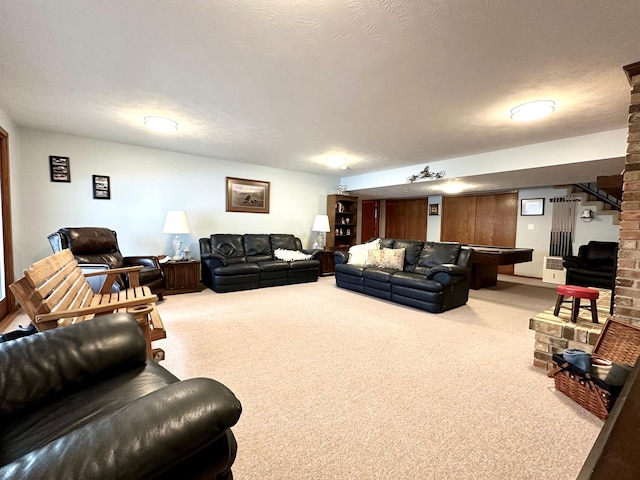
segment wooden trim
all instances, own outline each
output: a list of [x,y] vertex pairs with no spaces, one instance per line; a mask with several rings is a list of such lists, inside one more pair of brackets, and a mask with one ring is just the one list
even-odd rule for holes
[[7,131],[0,127],[0,195],[2,222],[2,231],[4,250],[5,299],[0,302],[0,319],[8,313],[16,310],[17,306],[14,298],[8,287],[14,280],[13,243],[11,209],[9,154],[8,142],[9,136]]

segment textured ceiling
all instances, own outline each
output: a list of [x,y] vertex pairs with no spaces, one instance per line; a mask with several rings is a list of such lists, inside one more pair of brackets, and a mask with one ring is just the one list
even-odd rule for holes
[[[202,0],[198,1],[114,0],[99,2],[82,0],[28,1],[0,2],[0,105],[19,126],[67,133],[224,159],[324,174],[337,174],[321,161],[333,153],[349,158],[349,175],[439,160],[625,127],[630,89],[621,67],[640,60],[640,1],[524,0],[376,0]],[[515,123],[508,118],[511,106],[540,97],[557,100],[557,114],[539,123]],[[178,132],[169,136],[151,132],[142,125],[143,115],[168,115],[181,125]]]

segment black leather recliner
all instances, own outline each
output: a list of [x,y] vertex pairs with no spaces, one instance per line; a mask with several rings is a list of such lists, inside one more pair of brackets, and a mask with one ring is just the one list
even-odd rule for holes
[[231,480],[237,445],[230,429],[240,418],[242,404],[226,386],[212,379],[198,378],[181,381],[157,363],[146,359],[145,341],[134,317],[129,314],[109,314],[88,321],[35,334],[0,344],[0,480],[143,478],[187,478]]
[[[49,235],[48,239],[54,253],[69,248],[79,264],[107,265],[111,268],[115,268],[135,266],[143,266],[143,270],[139,272],[140,285],[149,287],[152,292],[157,295],[161,301],[167,284],[157,256],[123,256],[119,249],[116,232],[107,228],[99,227],[67,227]],[[125,279],[121,279],[120,285],[126,287]]]
[[615,285],[615,279],[617,259],[618,242],[591,241],[586,245],[580,245],[577,256],[563,256],[563,266],[566,270],[566,284],[587,287],[592,287],[608,289],[613,289]]

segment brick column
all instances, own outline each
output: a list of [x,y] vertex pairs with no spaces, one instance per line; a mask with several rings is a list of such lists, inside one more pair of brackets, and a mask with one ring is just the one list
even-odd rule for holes
[[628,144],[623,181],[623,197],[620,230],[620,244],[616,282],[614,316],[616,320],[640,326],[640,62],[623,67],[631,85],[631,94],[629,112]]

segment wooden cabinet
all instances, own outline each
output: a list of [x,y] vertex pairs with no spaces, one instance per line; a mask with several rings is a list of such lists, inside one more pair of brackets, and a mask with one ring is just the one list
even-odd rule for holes
[[327,196],[327,214],[329,218],[330,231],[326,235],[326,245],[328,248],[341,249],[347,249],[356,243],[357,213],[358,205],[358,197],[354,196],[332,194]]
[[200,262],[196,260],[190,260],[186,261],[171,261],[160,265],[165,275],[166,285],[165,295],[184,293],[197,292],[201,290],[200,283]]
[[327,247],[322,251],[321,262],[321,269],[320,273],[322,276],[331,275],[335,273],[335,269],[334,254],[335,249]]

